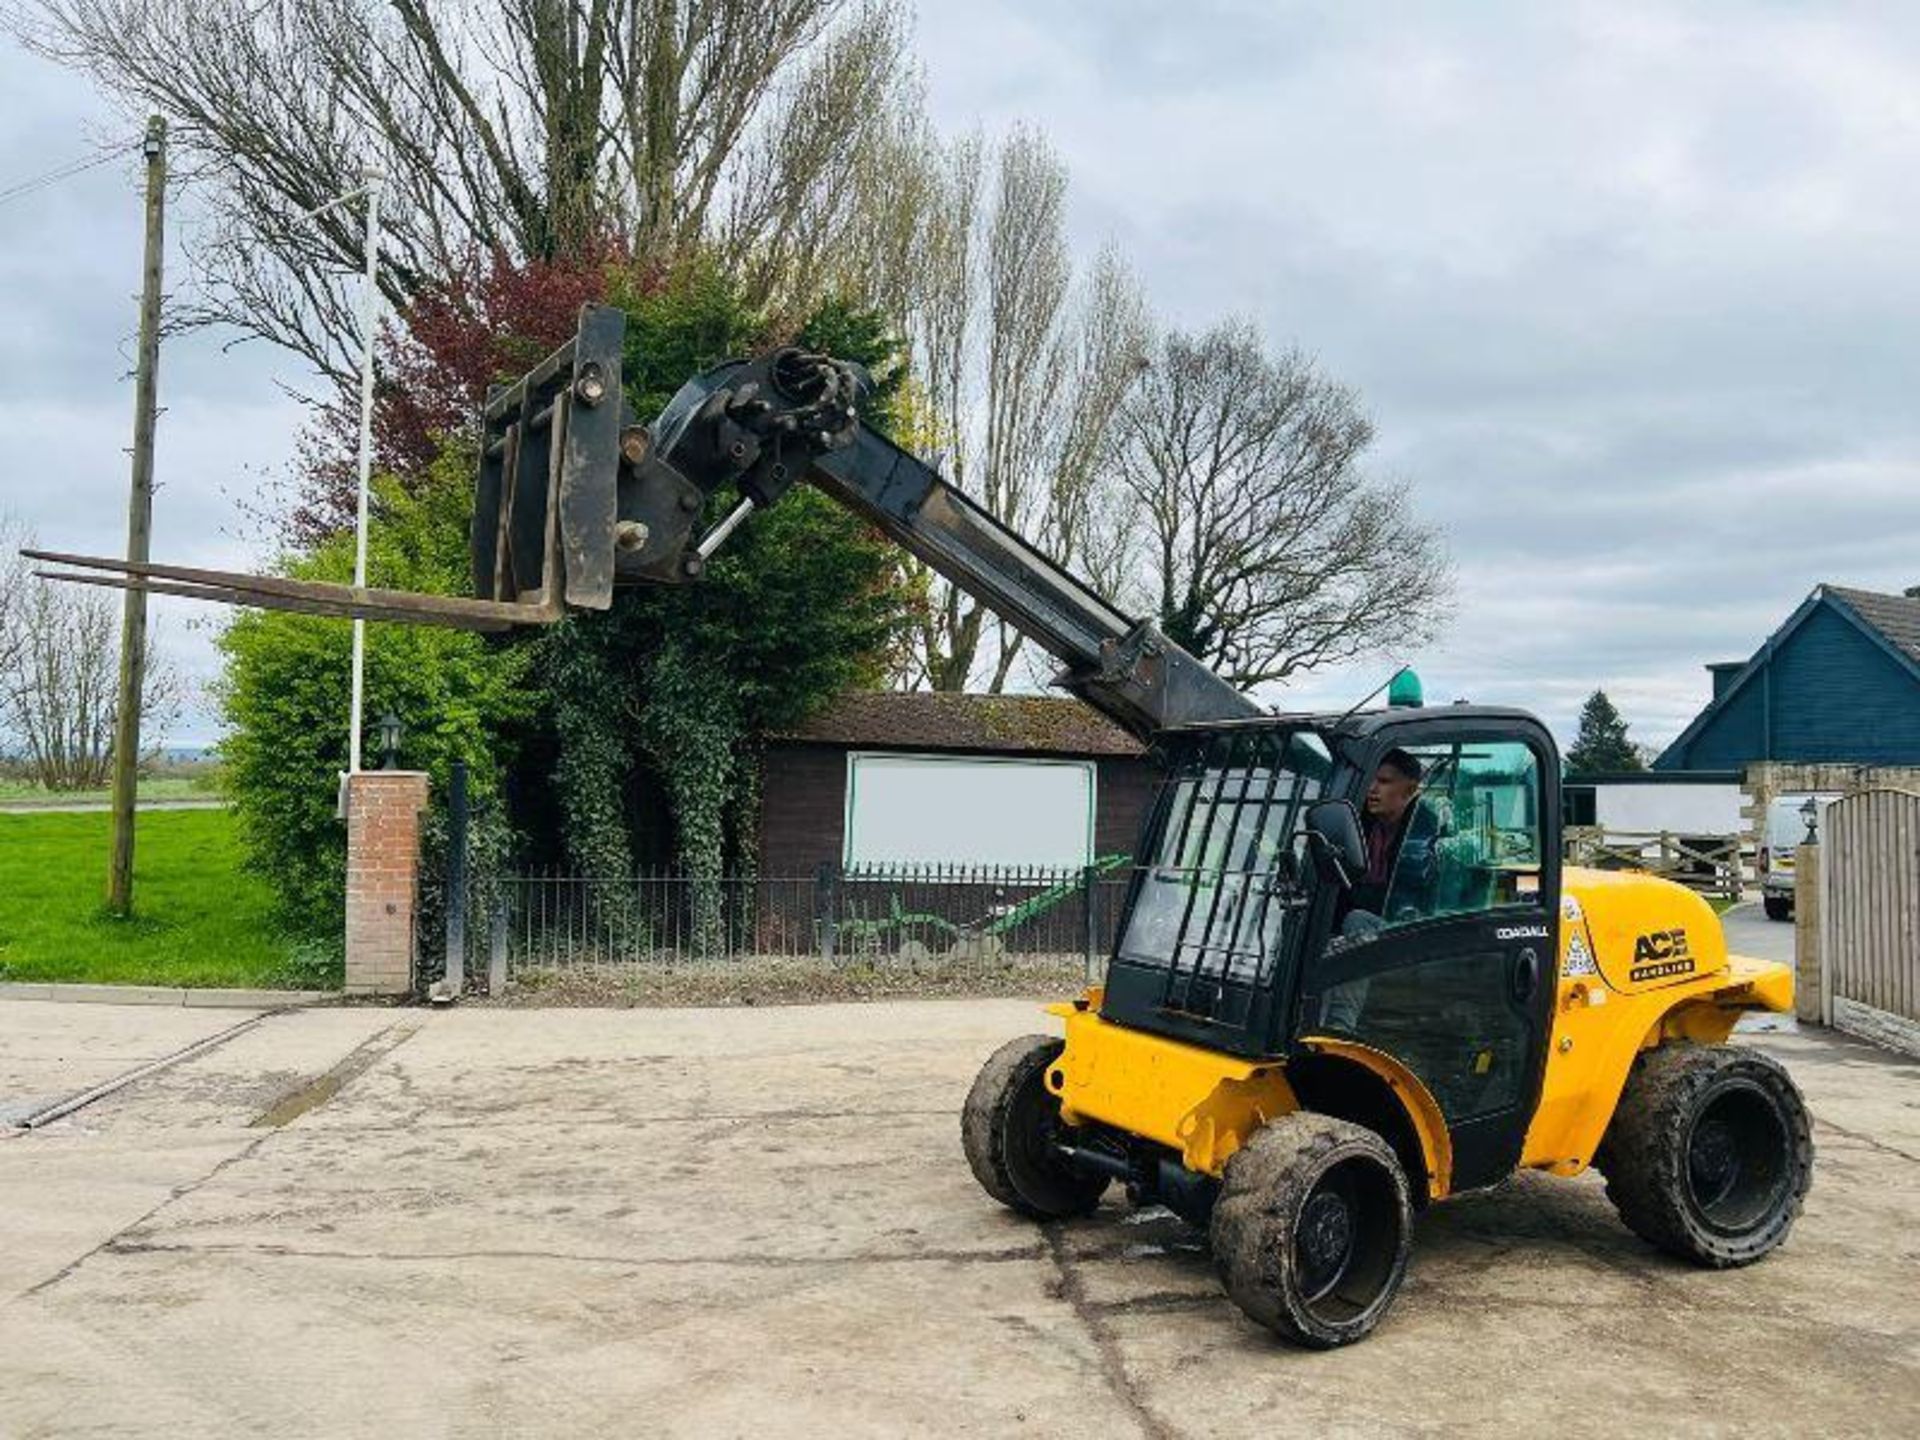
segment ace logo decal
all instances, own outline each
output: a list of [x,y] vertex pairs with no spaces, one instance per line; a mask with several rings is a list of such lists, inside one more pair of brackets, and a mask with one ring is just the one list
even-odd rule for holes
[[1642,981],[1692,973],[1695,968],[1684,928],[1645,933],[1637,938],[1630,975],[1631,981]]

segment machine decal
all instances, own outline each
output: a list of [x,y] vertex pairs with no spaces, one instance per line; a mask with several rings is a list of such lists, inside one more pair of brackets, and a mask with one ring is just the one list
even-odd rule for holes
[[1634,964],[1638,965],[1646,962],[1686,957],[1690,954],[1686,930],[1678,929],[1651,932],[1638,937],[1635,944]]
[[1682,928],[1643,934],[1636,939],[1633,965],[1630,971],[1630,980],[1636,981],[1655,979],[1692,973],[1696,967],[1690,953],[1686,931]]
[[1596,975],[1598,968],[1593,954],[1581,932],[1576,929],[1571,931],[1562,970],[1563,976],[1570,977]]
[[1695,967],[1692,959],[1687,959],[1634,967],[1630,972],[1630,979],[1634,981],[1649,980],[1693,973]]
[[1502,941],[1537,938],[1542,939],[1550,938],[1546,926],[1537,925],[1502,927],[1495,930],[1495,939]]

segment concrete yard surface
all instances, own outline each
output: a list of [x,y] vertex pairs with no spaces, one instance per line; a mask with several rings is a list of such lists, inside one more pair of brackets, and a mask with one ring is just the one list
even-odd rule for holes
[[[1221,1295],[1201,1238],[1161,1211],[1132,1212],[1117,1190],[1090,1221],[1037,1228],[980,1193],[959,1151],[957,1113],[977,1065],[1003,1039],[1052,1026],[1026,1001],[948,1001],[729,1010],[313,1010],[284,1012],[45,1127],[0,1139],[0,1435],[571,1436],[1501,1434],[1920,1435],[1920,1066],[1820,1031],[1749,1037],[1789,1064],[1816,1112],[1819,1159],[1809,1208],[1785,1248],[1752,1269],[1706,1274],[1662,1257],[1618,1225],[1596,1179],[1523,1178],[1424,1215],[1407,1289],[1374,1339],[1334,1354],[1295,1351],[1250,1324]],[[40,1096],[238,1017],[36,1003],[0,1015],[0,1075]]]
[[1791,965],[1795,959],[1795,928],[1793,923],[1774,921],[1766,917],[1761,901],[1756,899],[1743,901],[1729,908],[1720,917],[1728,949],[1735,953],[1755,958],[1772,960]]

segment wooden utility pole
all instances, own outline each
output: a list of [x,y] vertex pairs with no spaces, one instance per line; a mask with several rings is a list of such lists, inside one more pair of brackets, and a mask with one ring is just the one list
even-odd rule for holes
[[[157,115],[149,119],[142,150],[146,159],[145,250],[136,375],[136,397],[127,554],[128,561],[142,564],[149,559],[158,350],[164,244],[165,120]],[[147,630],[146,595],[142,588],[130,587],[125,592],[113,760],[112,853],[107,909],[118,916],[129,915],[132,905],[135,807]]]

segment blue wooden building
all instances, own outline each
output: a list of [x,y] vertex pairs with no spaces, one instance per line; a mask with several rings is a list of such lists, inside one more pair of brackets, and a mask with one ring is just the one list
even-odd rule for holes
[[1825,585],[1816,588],[1749,660],[1708,665],[1714,681],[1711,702],[1653,764],[1657,771],[1738,771],[1755,762],[1873,766],[1920,766],[1920,586],[1898,596]]

